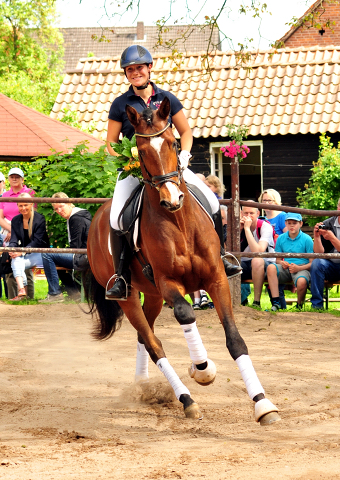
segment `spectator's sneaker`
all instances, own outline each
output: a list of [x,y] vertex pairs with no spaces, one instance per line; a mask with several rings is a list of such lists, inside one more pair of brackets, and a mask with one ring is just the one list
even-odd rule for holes
[[260,303],[253,302],[252,307],[253,308],[259,310],[261,310],[261,306]]
[[192,306],[193,309],[196,310],[200,310],[201,308],[201,307],[200,303],[194,303]]
[[200,297],[200,308],[205,307],[203,306],[208,306],[210,301],[209,300],[206,294],[202,294]]
[[278,312],[281,308],[282,307],[278,304],[274,303],[272,306],[270,311],[274,312]]
[[64,297],[62,293],[56,295],[52,295],[48,294],[46,298],[42,300],[39,301],[42,303],[59,303],[64,302]]

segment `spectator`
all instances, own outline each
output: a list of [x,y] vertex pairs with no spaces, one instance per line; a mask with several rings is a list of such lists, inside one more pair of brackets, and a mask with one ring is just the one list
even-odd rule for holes
[[[34,205],[31,203],[27,203],[23,200],[17,203],[20,214],[12,218],[11,225],[11,238],[9,244],[10,247],[25,247],[48,248],[49,242],[46,230],[46,224],[44,216],[34,211]],[[19,301],[27,297],[27,280],[25,270],[29,269],[37,265],[42,265],[41,253],[31,253],[9,252],[12,259],[12,265],[13,275],[17,283],[18,295],[11,299],[13,301]],[[30,193],[21,193],[18,198],[31,198]]]
[[[87,268],[88,264],[87,255],[68,253],[44,253],[42,256],[44,269],[48,284],[48,296],[41,302],[60,302],[64,300],[59,281],[57,266],[63,267],[72,270],[83,270]],[[54,203],[52,206],[55,212],[67,221],[68,240],[70,248],[86,248],[89,229],[92,217],[88,210],[76,207],[70,203]],[[78,300],[80,296],[78,288],[75,282],[64,275],[61,279],[70,298]],[[69,198],[65,193],[60,192],[53,195],[52,198]]]
[[225,192],[225,188],[218,177],[214,175],[210,175],[206,178],[205,182],[207,186],[211,189],[218,199],[222,199],[223,197],[223,193]]
[[[281,307],[279,295],[279,284],[283,284],[287,282],[293,281],[297,289],[298,298],[296,307],[301,310],[304,302],[307,289],[310,282],[310,268],[313,260],[301,258],[288,258],[282,259],[276,258],[276,264],[267,265],[267,277],[272,296],[272,311],[278,311]],[[275,248],[275,252],[298,253],[313,253],[313,242],[310,236],[300,231],[303,223],[301,215],[297,213],[287,213],[285,223],[288,229],[285,233],[279,236]]]
[[[242,206],[240,225],[241,233],[241,252],[274,252],[274,247],[273,230],[271,225],[264,221],[259,228],[258,224],[259,210],[255,207]],[[252,279],[254,286],[254,299],[253,306],[260,308],[260,301],[266,270],[269,264],[275,263],[275,258],[251,258],[243,257],[241,260],[241,266],[243,270],[241,277],[241,282],[245,280]]]
[[[275,228],[275,232],[279,235],[287,231],[287,227],[285,222],[286,218],[286,212],[281,212],[277,210],[265,210],[266,218],[271,225]],[[259,203],[268,203],[268,205],[281,205],[281,195],[277,191],[272,188],[267,188],[269,189],[263,191],[259,197]]]
[[[3,281],[4,289],[6,298],[8,298],[8,294],[6,281],[5,274],[1,274],[0,277],[0,298],[2,298],[2,285],[1,278]],[[0,171],[0,198],[6,190],[5,189],[5,177]],[[3,229],[1,226],[0,230],[0,234],[1,246],[3,245],[3,239],[2,232],[3,234]]]
[[[9,170],[8,177],[10,188],[9,190],[4,192],[2,196],[3,198],[8,197],[17,197],[22,193],[28,193],[32,196],[34,196],[35,192],[24,185],[24,173],[20,168],[14,167]],[[20,213],[16,203],[2,202],[0,205],[0,225],[2,229],[2,235],[4,242],[4,246],[7,246],[11,237],[11,219]],[[8,297],[11,298],[17,296],[17,284],[12,274],[6,274],[6,281],[8,289]],[[34,298],[34,284],[32,270],[30,269],[25,272],[28,284],[28,295],[30,298]]]
[[[340,259],[320,259],[318,258],[313,260],[310,273],[311,273],[311,294],[312,292],[311,302],[314,309],[323,309],[323,300],[324,282],[327,278],[328,281],[339,281],[340,277]],[[322,222],[317,223],[314,228],[314,253],[340,253],[340,225],[338,216],[334,216]],[[340,198],[337,204],[337,210],[340,211]]]

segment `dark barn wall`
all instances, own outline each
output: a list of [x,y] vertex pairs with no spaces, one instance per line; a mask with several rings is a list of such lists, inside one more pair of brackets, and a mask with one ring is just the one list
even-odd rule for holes
[[[269,188],[273,188],[280,192],[283,205],[297,206],[296,197],[296,192],[298,187],[303,190],[311,175],[311,169],[314,161],[318,160],[319,144],[319,134],[298,134],[296,135],[283,135],[259,137],[261,136],[253,137],[249,136],[248,140],[263,140],[263,183],[264,189]],[[210,142],[229,142],[219,136],[218,138],[198,139],[194,139],[194,144],[192,150],[193,157],[192,162],[192,170],[196,173],[203,173],[206,175],[210,173],[210,163],[209,146]],[[340,132],[333,134],[328,134],[336,147],[340,141]]]

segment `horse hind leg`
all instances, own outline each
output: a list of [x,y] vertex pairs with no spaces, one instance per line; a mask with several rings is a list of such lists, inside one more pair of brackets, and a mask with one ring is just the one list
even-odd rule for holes
[[198,330],[194,312],[191,306],[179,292],[177,295],[174,295],[173,304],[175,317],[180,324],[189,349],[189,352],[192,363],[189,369],[189,376],[201,385],[206,386],[214,382],[216,375],[216,367],[213,361],[209,359]]
[[123,310],[132,325],[137,331],[140,338],[145,346],[145,348],[153,362],[157,365],[159,369],[164,375],[172,387],[177,399],[183,404],[184,412],[187,418],[198,419],[203,418],[198,405],[191,397],[190,392],[186,386],[181,381],[166,357],[161,342],[154,334],[144,315],[137,292],[132,289],[132,294],[128,301],[121,304]]
[[[136,383],[147,382],[149,378],[148,365],[149,355],[145,347],[142,337],[138,334],[136,361],[135,380]],[[143,311],[145,316],[152,331],[154,331],[154,325],[155,321],[159,314],[162,308],[163,303],[163,299],[161,297],[157,298],[146,294],[144,296]]]

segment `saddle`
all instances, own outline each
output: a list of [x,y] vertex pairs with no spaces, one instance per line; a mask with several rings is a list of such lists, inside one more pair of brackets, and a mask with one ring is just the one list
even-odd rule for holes
[[[118,224],[122,226],[122,230],[115,232],[119,235],[125,235],[126,238],[132,251],[140,250],[137,244],[139,225],[139,220],[143,198],[144,186],[139,184],[127,200],[118,218]],[[213,217],[211,206],[206,198],[199,188],[194,185],[186,183],[189,192],[201,206],[212,220]]]

